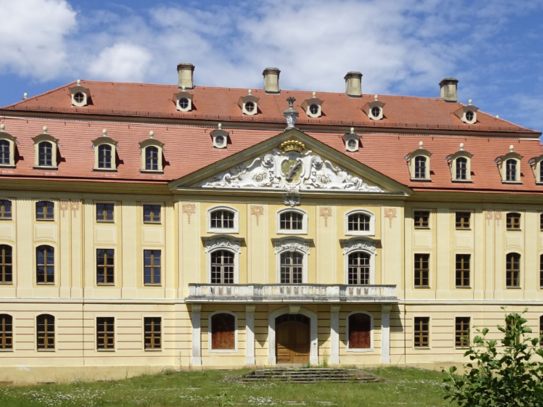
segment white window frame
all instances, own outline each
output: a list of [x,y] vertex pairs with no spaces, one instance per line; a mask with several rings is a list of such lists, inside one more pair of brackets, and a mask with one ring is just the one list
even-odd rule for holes
[[[431,180],[430,173],[430,155],[425,153],[420,152],[413,155],[410,160],[409,167],[410,165],[411,180],[414,181],[429,181]],[[416,173],[416,158],[418,158],[419,157],[424,157],[426,160],[426,166],[425,177],[423,178],[419,178],[415,177]]]
[[355,252],[362,252],[366,253],[370,255],[370,272],[369,283],[370,285],[375,284],[375,259],[377,252],[375,244],[366,240],[360,239],[350,239],[343,243],[344,267],[344,280],[346,285],[348,285],[348,272],[349,264],[348,259],[349,255]]
[[[375,235],[375,214],[368,210],[364,209],[355,209],[348,211],[345,215],[345,236],[371,236]],[[352,215],[360,213],[366,215],[370,217],[370,231],[348,231],[349,221],[349,216]]]
[[276,257],[276,278],[277,284],[281,284],[281,254],[288,251],[301,253],[303,255],[302,272],[302,284],[307,284],[308,280],[308,257],[310,253],[309,248],[309,243],[306,239],[298,238],[286,238],[281,238],[274,241],[274,250]]
[[[346,317],[346,338],[345,336],[346,350],[347,352],[360,353],[374,352],[374,333],[375,329],[374,324],[374,318],[372,313],[365,311],[358,310],[349,313]],[[355,314],[364,314],[369,316],[370,318],[371,329],[370,334],[370,348],[349,348],[349,320],[350,316]]]
[[[163,173],[163,148],[164,144],[159,141],[155,139],[149,138],[139,143],[141,152],[141,167],[140,172],[145,173]],[[158,169],[154,170],[146,169],[146,150],[150,147],[154,147],[158,149]]]
[[[238,317],[236,313],[230,311],[224,310],[219,310],[213,312],[209,314],[208,319],[208,351],[211,353],[238,353],[238,333],[239,329],[238,324]],[[235,320],[235,349],[212,349],[212,317],[217,314],[224,314],[228,314],[234,316]]]
[[[93,171],[115,172],[117,171],[116,162],[117,155],[116,153],[117,145],[118,143],[109,137],[108,137],[105,128],[103,131],[103,136],[93,140],[94,156],[95,156],[94,163]],[[111,167],[107,168],[99,168],[99,147],[102,145],[107,145],[111,147],[112,155],[112,163]]]
[[[276,233],[279,235],[302,235],[300,234],[306,235],[308,232],[308,219],[307,212],[297,208],[287,207],[289,208],[284,208],[276,212]],[[302,230],[286,230],[280,229],[280,220],[281,214],[285,213],[288,212],[295,212],[302,215]]]
[[[510,152],[496,159],[495,162],[499,160],[498,164],[498,168],[500,172],[502,183],[507,184],[522,184],[521,175],[521,161],[523,157],[519,154],[515,152],[511,148]],[[515,173],[516,177],[514,181],[507,180],[507,161],[512,159],[516,161],[516,169]]]
[[5,168],[14,168],[15,166],[15,149],[17,144],[16,137],[14,137],[8,133],[5,132],[5,125],[2,124],[0,128],[0,140],[4,140],[8,142],[9,144],[9,164],[0,164],[0,167]]
[[226,250],[234,254],[234,284],[239,284],[239,256],[241,252],[241,247],[239,239],[230,239],[224,236],[219,237],[207,239],[204,241],[205,245],[205,249],[204,250],[207,255],[207,283],[211,285],[211,254],[218,250]]
[[[219,205],[221,206],[216,206],[212,207],[207,210],[207,233],[224,233],[235,234],[239,233],[239,211],[233,207],[224,205]],[[222,228],[211,228],[211,213],[218,210],[222,210],[230,212],[234,214],[234,226],[232,229]]]

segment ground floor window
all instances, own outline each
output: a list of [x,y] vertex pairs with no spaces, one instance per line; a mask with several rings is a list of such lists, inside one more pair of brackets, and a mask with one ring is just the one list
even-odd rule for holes
[[361,312],[352,314],[348,318],[348,349],[371,349],[371,341],[372,319],[370,315]]
[[419,347],[429,347],[429,317],[414,317],[414,347],[418,348]]
[[0,314],[0,349],[4,350],[8,350],[13,348],[13,320],[11,316],[6,314]]
[[149,317],[144,319],[144,345],[146,350],[151,349],[161,349],[161,317]]
[[112,350],[115,348],[114,335],[115,335],[114,318],[112,317],[100,317],[96,319],[97,347],[98,350]]
[[37,316],[37,350],[54,350],[55,346],[55,318],[50,315],[45,314]]
[[234,350],[236,347],[236,317],[229,313],[218,313],[211,316],[211,325],[210,329],[211,335],[211,349],[216,350]]
[[469,347],[469,337],[470,317],[456,317],[455,322],[455,346],[459,348]]

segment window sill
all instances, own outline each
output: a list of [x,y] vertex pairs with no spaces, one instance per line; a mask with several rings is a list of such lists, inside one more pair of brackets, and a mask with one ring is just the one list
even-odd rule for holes
[[36,219],[36,222],[53,222],[56,220],[54,219]]
[[13,285],[13,282],[0,282],[0,286],[8,286]]
[[410,178],[410,181],[419,182],[431,182],[431,178]]
[[208,351],[211,353],[237,353],[238,351],[238,349],[209,349]]
[[506,181],[502,180],[502,184],[517,184],[521,185],[522,183],[522,181]]
[[206,232],[210,233],[221,234],[239,234],[239,230],[235,229],[210,229]]
[[56,166],[34,166],[33,169],[36,170],[58,170],[58,167]]
[[0,349],[0,353],[3,352],[14,352],[14,350],[12,349]]
[[345,236],[373,236],[376,234],[372,231],[364,231],[360,232],[354,231],[347,231],[345,234]]
[[162,352],[162,349],[144,349],[145,352]]
[[40,282],[36,283],[37,286],[55,286],[55,283],[38,283]]
[[428,351],[432,349],[429,347],[415,347],[412,349],[417,350],[424,350]]
[[473,288],[470,286],[455,286],[456,289],[466,290],[471,289]]
[[455,347],[455,350],[460,351],[465,351],[469,349],[469,347]]
[[456,183],[473,183],[473,181],[471,179],[465,180],[456,179],[452,179],[451,182]]
[[97,283],[96,285],[99,287],[114,287],[115,285],[115,283]]
[[115,349],[98,349],[95,351],[100,352],[115,352]]
[[506,230],[509,232],[522,232],[522,229],[513,229],[507,228]]
[[144,173],[157,174],[164,174],[164,171],[162,170],[140,170],[140,173]]
[[303,230],[291,230],[293,231],[285,230],[278,230],[277,233],[279,235],[307,235],[307,231]]
[[157,222],[147,221],[142,222],[145,224],[157,225],[161,225],[161,222],[159,221]]
[[415,289],[429,289],[432,287],[428,286],[414,286]]
[[13,221],[13,218],[0,218],[0,221]]
[[462,228],[456,227],[456,229],[454,230],[461,231],[470,231],[473,229],[469,228]]
[[517,286],[506,286],[506,289],[521,290],[522,288],[523,287]]
[[108,223],[113,224],[116,222],[112,220],[96,220],[96,223]]
[[432,228],[428,227],[419,227],[415,226],[414,229],[419,230],[429,230]]
[[162,287],[162,284],[156,284],[144,283],[144,287],[153,287],[158,288]]
[[0,169],[7,168],[11,168],[15,169],[17,167],[14,165],[0,165]]
[[366,353],[373,352],[374,350],[373,348],[369,348],[365,349],[366,348],[355,349],[351,349],[347,348],[346,351],[346,352],[357,353]]
[[37,349],[37,352],[54,352],[57,350],[53,349]]
[[116,169],[110,168],[112,169],[104,168],[94,168],[93,171],[100,172],[118,172],[118,170]]

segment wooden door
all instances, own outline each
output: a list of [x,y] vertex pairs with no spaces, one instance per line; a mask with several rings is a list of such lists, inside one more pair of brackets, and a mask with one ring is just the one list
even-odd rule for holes
[[310,327],[309,318],[302,315],[286,314],[276,318],[276,363],[280,364],[305,363],[309,362],[310,350]]

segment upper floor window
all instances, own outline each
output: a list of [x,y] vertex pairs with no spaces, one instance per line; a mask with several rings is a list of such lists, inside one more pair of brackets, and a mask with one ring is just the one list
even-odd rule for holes
[[467,158],[461,157],[460,157],[456,159],[456,179],[459,180],[467,180]]
[[13,276],[12,272],[13,268],[12,259],[12,247],[7,245],[0,245],[0,284],[11,284],[13,281]]
[[8,141],[4,139],[0,140],[0,165],[4,165],[7,166],[11,165],[11,143]]
[[144,250],[144,284],[149,285],[156,285],[161,284],[161,250]]
[[15,158],[16,138],[5,132],[5,125],[0,123],[0,166],[8,166],[10,167],[15,166]]
[[162,330],[160,317],[145,317],[144,320],[144,346],[145,350],[157,350],[161,349],[161,334]]
[[97,249],[96,252],[97,261],[96,259],[97,275],[97,284],[114,284],[115,270],[115,256],[114,249]]
[[510,159],[506,161],[506,180],[509,181],[516,181],[517,179],[517,161],[513,159]]
[[506,226],[508,230],[519,230],[521,229],[520,220],[521,222],[521,217],[520,213],[507,213],[506,218]]
[[55,350],[55,318],[51,315],[46,314],[42,314],[37,317],[37,347],[38,351],[43,350]]
[[415,287],[429,287],[429,262],[430,254],[414,254],[414,283]]
[[94,170],[116,170],[116,150],[117,142],[107,136],[107,130],[104,128],[102,137],[99,137],[93,141],[93,145],[95,150],[95,159]]
[[473,155],[464,149],[464,143],[460,143],[458,151],[451,155],[446,157],[447,162],[451,171],[451,177],[452,181],[462,181],[471,182],[471,160]]
[[54,203],[49,201],[41,201],[36,203],[36,219],[39,220],[54,220]]
[[540,256],[540,288],[543,288],[543,254],[541,255]]
[[211,253],[211,284],[234,284],[235,255],[233,252],[226,250],[217,250]]
[[470,229],[470,223],[471,213],[469,212],[456,212],[455,215],[455,221],[456,229]]
[[429,224],[430,212],[428,211],[423,211],[417,210],[419,211],[414,211],[414,226],[417,230],[418,229],[420,228],[425,229],[429,228]]
[[13,349],[13,319],[11,315],[5,314],[0,314],[0,350],[9,350]]
[[214,207],[208,210],[207,214],[208,228],[208,232],[218,232],[237,233],[239,229],[238,222],[239,216],[238,211],[232,208],[224,206]]
[[277,233],[284,234],[303,234],[307,233],[307,215],[303,210],[287,208],[282,210],[278,212],[278,228]]
[[540,316],[539,321],[540,340],[540,346],[543,347],[543,316]]
[[432,154],[427,150],[423,148],[423,142],[420,140],[418,149],[406,155],[405,159],[407,162],[411,180],[426,180],[430,181],[430,158]]
[[540,216],[540,231],[543,231],[543,213],[541,213]]
[[96,221],[99,222],[114,222],[114,204],[112,203],[97,203],[96,206]]
[[38,152],[39,150],[39,166],[52,166],[53,164],[53,153],[52,155],[53,148],[52,144],[49,142],[44,142],[46,141],[39,143]]
[[506,285],[508,288],[513,287],[520,287],[520,254],[516,253],[510,253],[506,255]]
[[115,321],[113,317],[98,317],[96,320],[96,330],[97,350],[115,350]]
[[508,153],[502,156],[497,157],[494,161],[497,165],[503,182],[521,183],[521,162],[522,156],[514,151],[514,145],[511,145]]
[[57,168],[57,157],[58,139],[47,133],[47,126],[43,126],[43,133],[33,138],[35,150],[35,154],[34,167],[42,167]]
[[373,322],[371,316],[362,312],[356,312],[348,315],[348,340],[347,349],[372,349],[372,337],[371,339]]
[[109,169],[113,168],[112,165],[112,160],[113,156],[112,151],[113,150],[111,146],[107,145],[100,145],[98,148],[98,168],[103,169]]
[[162,157],[164,144],[154,138],[154,132],[150,130],[150,137],[142,142],[140,142],[140,148],[142,152],[142,165],[141,170],[144,172],[148,171],[151,172],[163,172],[163,161]]
[[347,223],[346,231],[346,235],[373,235],[375,228],[375,217],[371,212],[363,210],[355,210],[347,213],[346,219]]
[[145,148],[146,170],[156,171],[159,169],[158,164],[158,148],[157,148],[153,146],[152,146]]
[[353,252],[348,255],[348,284],[365,285],[370,284],[370,262],[371,258],[370,254],[363,252]]
[[160,223],[161,221],[161,205],[157,205],[147,204],[143,206],[143,219],[144,223]]
[[459,287],[470,287],[470,254],[456,254],[456,286]]
[[43,245],[36,248],[36,282],[39,284],[54,284],[55,280],[55,264],[54,248],[50,246]]
[[287,251],[280,254],[280,268],[281,284],[301,284],[303,281],[303,262],[304,258],[303,254],[295,251]]
[[244,115],[256,115],[258,111],[258,104],[259,98],[256,97],[252,95],[252,91],[248,89],[248,95],[242,97],[238,100],[238,104],[241,108]]
[[210,315],[210,331],[211,337],[210,350],[236,350],[236,331],[237,319],[232,313],[226,312],[218,312]]
[[423,156],[419,156],[415,158],[415,174],[414,178],[419,179],[425,179],[426,177],[426,166],[427,158]]
[[0,200],[0,220],[11,220],[12,218],[12,202],[9,200]]

